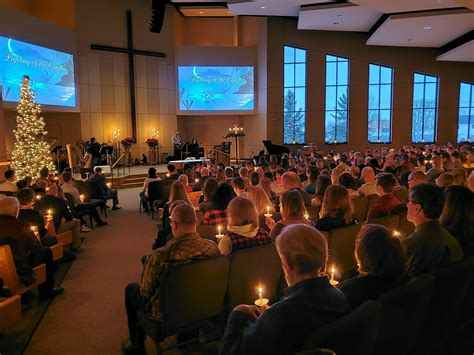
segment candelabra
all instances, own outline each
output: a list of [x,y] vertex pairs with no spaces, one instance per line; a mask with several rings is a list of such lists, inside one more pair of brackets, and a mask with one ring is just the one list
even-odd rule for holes
[[237,165],[239,161],[238,146],[238,138],[240,137],[244,137],[245,135],[243,128],[244,127],[239,127],[239,125],[234,123],[233,127],[229,128],[229,133],[224,137],[227,138],[235,138],[235,158]]
[[116,127],[114,127],[112,134],[113,143],[113,147],[115,151],[115,158],[116,160],[119,159],[121,153],[120,151],[121,149],[120,144],[121,146],[120,140],[121,142],[121,137],[120,128]]

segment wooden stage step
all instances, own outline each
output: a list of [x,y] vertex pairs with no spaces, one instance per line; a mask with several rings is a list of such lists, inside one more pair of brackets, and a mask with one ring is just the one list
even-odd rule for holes
[[[142,187],[145,180],[147,176],[147,174],[133,174],[126,176],[112,179],[110,178],[107,179],[108,182],[112,182],[112,188],[119,189],[138,187]],[[158,173],[157,175],[162,179],[166,179],[166,174],[164,173]]]

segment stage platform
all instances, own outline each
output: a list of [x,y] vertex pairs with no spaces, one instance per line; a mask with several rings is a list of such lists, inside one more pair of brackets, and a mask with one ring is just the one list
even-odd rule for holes
[[148,170],[149,168],[154,167],[157,171],[157,175],[164,179],[166,176],[167,171],[166,164],[160,164],[158,165],[136,166],[120,168],[121,169],[115,168],[112,170],[113,174],[106,176],[106,179],[112,184],[112,188],[121,189],[126,188],[139,187],[143,186],[144,181],[147,176]]

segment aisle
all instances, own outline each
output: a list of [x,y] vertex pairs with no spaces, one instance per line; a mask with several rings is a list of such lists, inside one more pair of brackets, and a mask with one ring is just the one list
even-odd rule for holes
[[62,284],[65,290],[64,294],[54,299],[33,337],[25,353],[34,354],[120,354],[121,340],[128,335],[124,305],[124,288],[128,282],[137,281],[142,268],[140,260],[143,255],[150,252],[151,245],[156,233],[156,223],[146,213],[138,214],[138,195],[140,188],[119,190],[119,199],[123,208],[118,211],[108,210],[108,219],[109,225],[84,234],[86,239],[78,259],[73,263]]

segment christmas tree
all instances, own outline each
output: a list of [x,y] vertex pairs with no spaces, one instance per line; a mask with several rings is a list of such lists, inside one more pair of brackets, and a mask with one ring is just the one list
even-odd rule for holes
[[34,180],[40,177],[40,170],[46,167],[51,172],[55,172],[55,166],[49,151],[49,145],[46,140],[47,133],[44,128],[45,124],[43,119],[40,115],[41,111],[40,106],[35,101],[35,97],[30,87],[29,81],[29,77],[24,76],[20,91],[20,98],[17,110],[18,115],[16,116],[17,128],[14,132],[16,140],[14,146],[11,156],[12,163],[11,165],[16,174],[16,179],[22,179],[29,175]]

